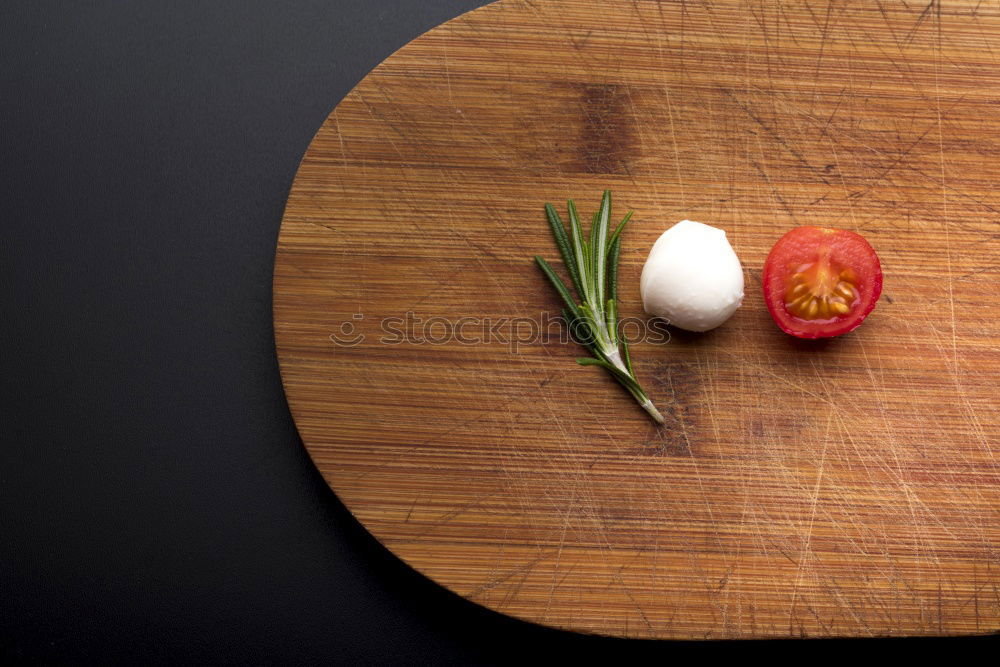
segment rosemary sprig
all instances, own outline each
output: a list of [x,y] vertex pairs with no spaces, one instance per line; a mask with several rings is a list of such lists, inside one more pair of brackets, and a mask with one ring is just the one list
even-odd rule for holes
[[545,204],[545,212],[558,248],[576,294],[576,300],[561,278],[543,258],[535,255],[535,260],[566,306],[562,311],[574,338],[594,356],[577,359],[578,364],[604,367],[626,389],[657,423],[664,424],[664,419],[635,378],[626,339],[617,337],[618,312],[617,307],[617,273],[621,244],[620,234],[633,214],[630,210],[610,235],[611,191],[605,189],[599,210],[595,213],[588,238],[584,236],[575,204],[571,199],[567,204],[570,226],[568,232],[556,209],[550,204]]

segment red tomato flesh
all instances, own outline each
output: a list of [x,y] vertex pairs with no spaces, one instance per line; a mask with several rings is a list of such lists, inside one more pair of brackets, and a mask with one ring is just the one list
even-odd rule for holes
[[822,338],[840,335],[856,329],[874,307],[882,291],[882,272],[877,253],[861,235],[850,231],[811,226],[793,228],[779,239],[768,255],[763,272],[763,288],[767,307],[776,324],[786,333],[801,338]]

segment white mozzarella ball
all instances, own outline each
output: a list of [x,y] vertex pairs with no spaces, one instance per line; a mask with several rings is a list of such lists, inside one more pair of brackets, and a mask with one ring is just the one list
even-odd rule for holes
[[698,222],[683,220],[665,231],[653,245],[642,271],[640,289],[645,311],[651,315],[663,318],[673,325],[683,329],[699,332],[713,329],[729,319],[741,304],[744,294],[744,278],[741,264],[723,230]]

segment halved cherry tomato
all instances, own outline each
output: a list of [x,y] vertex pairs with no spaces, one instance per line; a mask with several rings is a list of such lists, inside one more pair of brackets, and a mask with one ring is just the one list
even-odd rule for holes
[[874,308],[882,289],[882,273],[878,256],[870,244],[860,235],[851,231],[803,225],[791,230],[778,240],[768,255],[763,272],[763,288],[767,307],[776,324],[786,333],[801,338],[820,338],[836,336],[854,330]]

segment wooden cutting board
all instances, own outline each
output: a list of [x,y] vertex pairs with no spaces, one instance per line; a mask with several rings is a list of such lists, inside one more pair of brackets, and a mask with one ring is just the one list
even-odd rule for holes
[[[338,496],[381,542],[417,570],[471,600],[517,617],[568,629],[634,637],[737,637],[991,633],[1000,627],[1000,375],[998,277],[1000,238],[1000,8],[994,3],[813,2],[795,3],[505,0],[452,20],[402,48],[364,79],[330,115],[307,151],[289,198],[278,245],[274,283],[275,338],[291,411],[312,458]],[[616,216],[634,208],[634,222],[625,235],[620,283],[622,315],[645,324],[636,286],[647,251],[664,228],[686,217],[724,228],[744,265],[748,290],[742,310],[715,332],[633,345],[637,374],[668,419],[659,429],[604,372],[572,363],[582,352],[551,324],[548,338],[532,335],[532,322],[558,316],[558,302],[531,261],[532,254],[559,258],[543,216],[543,203],[575,199],[589,218],[604,188],[613,189]],[[852,334],[821,342],[801,342],[779,332],[766,312],[760,289],[761,266],[771,245],[789,228],[808,223],[861,231],[879,252],[885,272],[884,297],[864,325]]]

